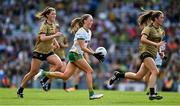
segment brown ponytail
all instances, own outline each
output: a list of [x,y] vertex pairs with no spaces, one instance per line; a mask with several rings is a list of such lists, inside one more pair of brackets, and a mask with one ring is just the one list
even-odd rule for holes
[[141,12],[143,13],[139,16],[138,20],[138,24],[141,26],[146,26],[150,24],[154,21],[155,21],[155,18],[157,18],[161,15],[159,14],[164,14],[160,11],[156,10],[146,10],[145,12]]
[[151,24],[151,17],[153,13],[153,10],[148,10],[150,11],[146,11],[141,14],[138,19],[138,24],[141,26],[145,26],[149,24],[150,22]]
[[47,15],[50,14],[51,11],[56,11],[55,8],[51,7],[50,8],[49,6],[45,8],[42,12],[38,12],[36,15],[36,18],[40,19],[47,18],[46,14]]

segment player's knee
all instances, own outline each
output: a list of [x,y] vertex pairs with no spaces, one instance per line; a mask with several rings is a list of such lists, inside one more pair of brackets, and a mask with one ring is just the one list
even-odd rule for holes
[[32,77],[36,75],[38,73],[35,71],[31,71],[29,74],[30,77]]
[[38,73],[39,69],[33,68],[31,68],[29,74],[32,75],[36,75]]
[[88,74],[92,74],[93,72],[93,70],[89,69],[89,71],[88,69],[86,73]]
[[64,76],[63,80],[65,80],[65,81],[69,79],[69,77],[68,76]]
[[55,70],[60,70],[62,66],[62,63],[57,63],[55,66]]
[[136,76],[136,80],[139,80],[137,81],[142,80],[143,77],[139,76]]
[[157,70],[152,70],[151,74],[156,75],[160,74],[159,73],[159,71]]
[[147,82],[146,78],[144,77],[143,76],[143,81],[146,82]]
[[144,77],[143,80],[144,82],[148,82],[149,79],[146,77]]

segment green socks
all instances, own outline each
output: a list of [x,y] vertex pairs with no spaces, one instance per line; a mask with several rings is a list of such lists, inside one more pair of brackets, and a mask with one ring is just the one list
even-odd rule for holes
[[89,97],[93,95],[94,95],[94,93],[93,89],[89,89]]

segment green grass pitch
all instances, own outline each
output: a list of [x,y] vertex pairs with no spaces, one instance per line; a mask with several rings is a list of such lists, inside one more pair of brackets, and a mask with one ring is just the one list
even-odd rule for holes
[[88,91],[86,90],[81,90],[70,92],[66,92],[62,90],[58,89],[54,89],[48,92],[45,92],[41,89],[25,89],[24,94],[25,92],[25,94],[23,99],[17,97],[16,93],[16,89],[0,89],[0,106],[10,105],[13,106],[22,106],[26,105],[31,106],[40,106],[38,105],[45,106],[60,106],[64,105],[85,106],[89,105],[90,106],[117,106],[174,106],[172,105],[180,106],[180,93],[174,92],[175,93],[161,92],[159,93],[165,97],[161,100],[154,100],[152,101],[148,100],[148,96],[145,95],[145,92],[129,92],[115,91],[97,90],[94,92],[99,93],[103,93],[104,97],[102,99],[96,100],[89,100],[88,97]]

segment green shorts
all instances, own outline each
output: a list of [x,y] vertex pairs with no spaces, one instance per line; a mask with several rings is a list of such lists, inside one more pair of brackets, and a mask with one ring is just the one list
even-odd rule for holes
[[83,58],[83,56],[74,52],[69,52],[68,57],[70,62],[74,62],[78,60]]

